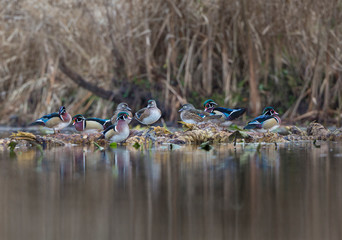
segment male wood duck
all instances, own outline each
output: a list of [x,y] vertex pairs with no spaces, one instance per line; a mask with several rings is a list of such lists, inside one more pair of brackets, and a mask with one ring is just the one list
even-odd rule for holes
[[102,133],[104,138],[109,141],[119,143],[125,141],[128,137],[130,132],[128,124],[129,123],[127,122],[132,120],[128,112],[119,112],[115,122],[114,125],[113,125],[109,127]]
[[39,125],[47,127],[53,129],[55,134],[60,130],[66,127],[70,124],[71,120],[71,115],[67,112],[65,107],[63,106],[62,105],[59,109],[59,112],[52,113],[44,116],[36,120],[32,123],[29,125]]
[[281,123],[281,120],[278,113],[275,111],[273,107],[266,107],[263,111],[262,115],[259,116],[254,119],[247,124],[244,128],[245,129],[253,129],[261,132],[270,131],[271,131],[279,127]]
[[110,119],[113,124],[116,120],[118,116],[118,113],[122,112],[126,112],[130,115],[129,116],[131,119],[126,122],[130,123],[132,121],[133,115],[131,111],[131,108],[129,108],[128,104],[123,102],[119,104],[118,105],[111,119]]
[[83,131],[86,133],[94,133],[102,131],[112,125],[109,119],[91,118],[86,118],[82,115],[80,114],[73,116],[73,126],[74,124],[76,130],[81,132]]
[[218,107],[218,104],[211,99],[207,99],[203,104],[205,109],[204,111],[211,113],[211,114],[222,115],[226,118],[225,119],[231,123],[230,121],[231,121],[239,117],[245,113],[246,112],[246,108],[234,108],[232,109],[228,108]]
[[221,118],[221,115],[211,115],[210,113],[200,110],[196,109],[192,104],[184,104],[180,110],[179,109],[180,115],[180,117],[183,122],[191,124],[196,124],[204,122],[209,122]]
[[148,103],[147,107],[142,109],[135,113],[135,119],[141,123],[145,125],[150,125],[156,122],[160,119],[161,115],[161,112],[156,103],[155,100],[149,100]]

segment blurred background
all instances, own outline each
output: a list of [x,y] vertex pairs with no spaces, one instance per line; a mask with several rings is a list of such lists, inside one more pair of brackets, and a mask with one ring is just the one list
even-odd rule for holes
[[303,1],[227,0],[201,0],[197,1],[181,0],[91,0],[87,1],[75,0],[0,0],[0,124],[23,125],[46,113],[57,111],[60,105],[65,105],[71,114],[82,113],[89,116],[110,117],[117,103],[124,100],[135,110],[146,105],[148,98],[156,99],[167,121],[178,121],[178,110],[183,103],[191,102],[198,108],[202,108],[203,101],[211,97],[221,105],[248,107],[249,116],[259,115],[264,106],[271,105],[286,119],[293,121],[315,120],[340,124],[342,109],[342,81],[341,77],[342,63],[341,45],[342,33],[342,2],[326,0]]

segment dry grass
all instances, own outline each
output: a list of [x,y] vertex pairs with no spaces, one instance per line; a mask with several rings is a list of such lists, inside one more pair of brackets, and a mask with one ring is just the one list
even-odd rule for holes
[[[334,117],[342,113],[342,81],[341,77],[342,63],[341,47],[342,31],[342,2],[328,0],[300,1],[264,1],[204,0],[200,1],[170,0],[94,0],[90,1],[68,0],[52,1],[36,0],[0,1],[0,79],[1,123],[6,123],[10,119],[19,123],[28,122],[44,113],[56,111],[61,104],[66,105],[73,114],[86,113],[100,117],[109,117],[114,107],[113,103],[100,99],[79,88],[58,70],[58,59],[63,56],[70,66],[88,80],[105,88],[117,88],[124,81],[134,85],[148,85],[152,88],[146,87],[168,112],[167,116],[172,120],[178,119],[177,110],[181,103],[196,99],[200,101],[214,95],[223,97],[217,101],[231,105],[250,105],[251,112],[258,113],[264,105],[273,105],[285,112],[285,116],[293,118],[308,111],[317,113],[317,118],[323,118],[329,113]],[[143,103],[128,101],[136,109]],[[130,91],[128,97],[133,99],[134,92]]]

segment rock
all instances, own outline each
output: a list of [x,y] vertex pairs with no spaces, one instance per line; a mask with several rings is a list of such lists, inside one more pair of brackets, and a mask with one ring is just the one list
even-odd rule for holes
[[329,140],[334,141],[342,141],[342,128],[338,129],[335,130],[335,131],[331,133]]
[[328,139],[330,136],[331,132],[322,125],[318,123],[314,122],[312,122],[307,129],[307,135],[309,136],[313,136],[314,139],[319,140],[328,140]]
[[186,144],[186,142],[182,140],[178,139],[171,139],[167,142],[170,143],[180,145]]
[[290,134],[291,134],[290,129],[290,127],[286,126],[280,126],[280,127],[272,131],[273,132],[277,133],[281,135],[286,136]]
[[296,126],[291,126],[290,125],[289,130],[291,133],[292,134],[298,135],[301,136],[307,136],[307,133]]
[[284,142],[286,141],[282,136],[277,133],[267,132],[269,133],[262,134],[261,137],[256,137],[255,135],[254,141],[257,142],[273,143],[278,142]]

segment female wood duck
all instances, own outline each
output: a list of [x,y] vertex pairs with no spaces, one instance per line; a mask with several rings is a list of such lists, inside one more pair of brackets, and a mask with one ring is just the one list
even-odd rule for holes
[[244,128],[245,129],[253,129],[261,132],[270,131],[271,131],[279,127],[281,123],[281,120],[278,113],[275,111],[273,107],[266,107],[263,111],[262,115],[259,116],[254,119],[247,124]]
[[32,123],[29,125],[41,125],[53,129],[55,134],[60,130],[66,127],[70,124],[71,120],[71,115],[67,112],[65,107],[63,106],[62,105],[59,109],[59,112],[52,113],[44,116],[36,120]]
[[204,122],[208,122],[221,118],[221,115],[211,115],[210,113],[200,110],[196,109],[192,104],[184,104],[180,110],[179,109],[180,115],[180,117],[183,122],[191,124],[196,124]]
[[83,131],[86,133],[94,133],[102,131],[112,125],[109,119],[91,118],[86,118],[82,115],[80,114],[73,116],[73,126],[74,124],[76,130],[79,131]]
[[109,127],[102,133],[104,138],[109,141],[119,143],[125,141],[128,137],[130,132],[128,124],[129,123],[127,122],[132,120],[128,112],[119,112],[115,122],[114,125],[113,125]]
[[118,113],[122,112],[126,112],[128,113],[130,118],[132,119],[127,121],[129,122],[127,123],[130,123],[132,121],[133,115],[131,111],[131,108],[129,108],[128,104],[123,102],[119,104],[118,105],[111,119],[110,119],[113,124],[116,120],[118,116]]
[[145,125],[150,125],[156,122],[160,119],[161,115],[161,112],[157,106],[155,100],[149,100],[148,103],[147,107],[142,109],[135,113],[135,119],[141,123]]
[[211,99],[209,99],[204,102],[204,111],[211,113],[211,114],[222,115],[226,118],[227,121],[231,121],[239,117],[245,113],[247,109],[243,108],[239,108],[229,109],[231,108],[216,107],[219,105]]

